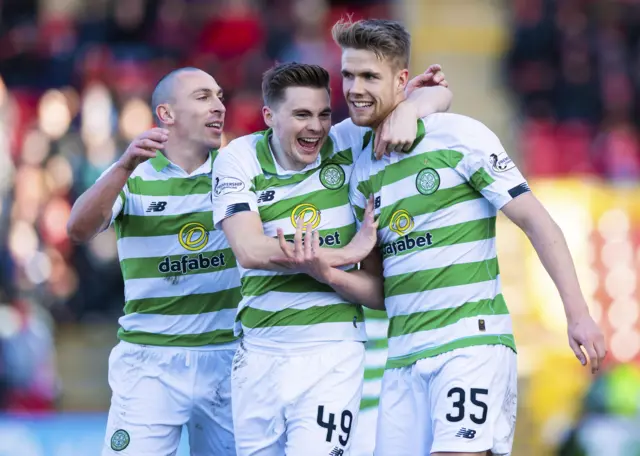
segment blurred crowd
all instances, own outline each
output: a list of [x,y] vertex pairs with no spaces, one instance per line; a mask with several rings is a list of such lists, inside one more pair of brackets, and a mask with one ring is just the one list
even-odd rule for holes
[[386,17],[390,14],[384,1],[354,0],[79,0],[0,0],[0,409],[47,409],[54,406],[57,389],[53,365],[53,322],[115,321],[122,308],[122,284],[113,232],[109,230],[84,247],[71,244],[66,234],[66,224],[72,203],[122,153],[131,139],[152,125],[152,114],[147,104],[155,84],[165,74],[179,66],[195,66],[211,73],[226,92],[226,140],[263,128],[260,87],[262,73],[274,63],[294,60],[321,64],[332,72],[334,110],[337,120],[347,115],[339,85],[340,55],[330,36],[330,25],[343,15]]
[[640,179],[640,144],[638,133],[640,126],[640,0],[512,0],[512,41],[507,57],[508,77],[524,116],[521,132],[521,147],[528,174],[551,176],[574,174],[602,176],[614,182],[633,182]]

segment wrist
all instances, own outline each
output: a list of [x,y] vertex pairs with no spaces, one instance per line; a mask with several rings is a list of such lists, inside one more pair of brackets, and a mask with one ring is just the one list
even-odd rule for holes
[[410,97],[405,99],[400,105],[404,110],[409,111],[413,114],[417,121],[418,117],[419,119],[419,114],[418,101],[410,96]]
[[113,168],[127,174],[127,177],[131,175],[135,169],[135,165],[133,166],[132,166],[121,159],[120,159],[116,162],[116,166]]
[[352,256],[352,247],[351,249],[348,243],[345,247],[335,249],[325,248],[321,248],[320,251],[325,258],[330,267],[337,267],[346,265],[351,264],[349,261]]
[[565,305],[565,313],[567,320],[569,324],[575,321],[579,321],[581,319],[586,316],[590,316],[589,309],[587,304],[585,300],[581,298],[582,299],[572,299],[562,300],[566,303],[570,303],[569,305]]

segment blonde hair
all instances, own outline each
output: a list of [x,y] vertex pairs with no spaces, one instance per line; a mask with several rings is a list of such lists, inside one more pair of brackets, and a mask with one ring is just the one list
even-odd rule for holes
[[332,28],[332,35],[335,42],[343,49],[349,48],[372,51],[380,59],[387,59],[400,68],[409,68],[411,41],[410,35],[404,26],[400,22],[396,21],[377,19],[367,19],[354,22],[349,16],[338,21]]

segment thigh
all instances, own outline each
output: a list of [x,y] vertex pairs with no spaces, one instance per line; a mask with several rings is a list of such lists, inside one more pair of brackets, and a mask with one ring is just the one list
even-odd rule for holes
[[109,383],[112,390],[112,396],[103,451],[103,456],[139,456],[174,455],[178,447],[182,426],[188,420],[189,406],[189,397],[184,393],[182,385],[176,381],[170,361],[151,347],[139,347],[120,344],[113,350],[109,360]]
[[249,351],[241,344],[234,357],[231,376],[232,404],[232,411],[236,450],[237,456],[282,456],[284,452],[285,424],[283,412],[285,405],[281,398],[281,386],[279,381],[281,373],[279,359],[273,356]]
[[430,365],[431,375],[429,386],[433,440],[430,452],[477,453],[492,451],[496,454],[510,454],[515,426],[515,406],[517,394],[515,354],[510,348],[500,345],[477,346],[458,349],[428,360],[424,360],[424,366]]
[[378,416],[374,456],[427,456],[430,438],[430,426],[428,398],[425,392],[426,388],[421,383],[426,381],[418,376],[414,376],[413,366],[386,370],[383,377],[378,410]]
[[[362,393],[364,370],[364,345],[359,342],[339,342],[330,345],[321,353],[298,359],[289,363],[287,375],[288,389],[293,391],[302,384],[304,389],[286,411],[287,433],[287,440],[284,454],[288,456],[333,456],[348,455],[357,423]],[[309,378],[314,380],[309,385]]]
[[233,434],[233,421],[231,411],[231,365],[235,349],[195,352],[197,370],[194,391],[194,406],[187,426],[189,431],[189,445],[191,449],[191,456],[235,456],[236,452]]

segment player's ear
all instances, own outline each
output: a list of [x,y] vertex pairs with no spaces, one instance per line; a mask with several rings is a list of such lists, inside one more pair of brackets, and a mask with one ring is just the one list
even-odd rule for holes
[[271,108],[267,106],[263,106],[262,110],[264,122],[268,127],[272,128],[274,123],[274,114]]
[[163,123],[167,125],[174,125],[175,121],[174,115],[169,105],[167,104],[161,104],[156,107],[156,115],[159,120]]
[[409,72],[406,68],[401,70],[400,71],[397,76],[396,81],[397,79],[397,90],[400,91],[404,91],[406,88],[409,81]]

